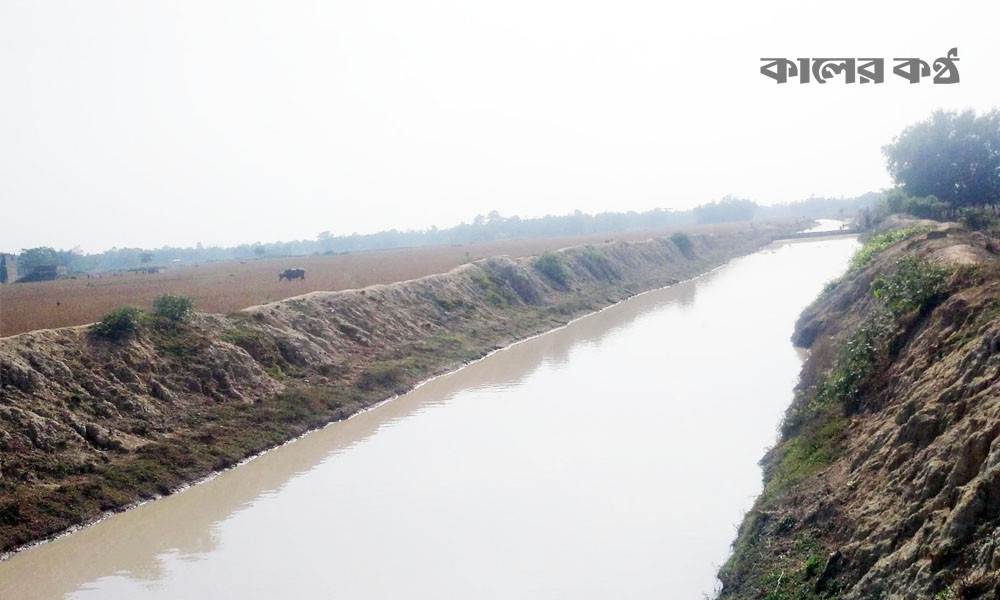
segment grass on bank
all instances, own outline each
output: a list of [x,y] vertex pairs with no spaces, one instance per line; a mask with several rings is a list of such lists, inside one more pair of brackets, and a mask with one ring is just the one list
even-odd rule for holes
[[547,251],[532,261],[533,267],[553,282],[562,287],[566,287],[569,283],[570,277],[569,271],[563,263],[561,257],[554,252]]
[[693,242],[687,234],[683,232],[677,232],[673,234],[668,238],[675,244],[684,256],[690,257],[693,251]]
[[121,306],[105,314],[95,323],[90,326],[89,331],[93,336],[114,341],[119,341],[133,334],[144,324],[161,325],[165,323],[177,324],[185,321],[193,314],[194,303],[192,299],[187,297],[168,294],[163,294],[153,299],[154,312],[150,314],[135,306]]
[[[761,512],[769,511],[811,477],[835,461],[842,452],[850,415],[864,407],[872,392],[882,384],[882,378],[900,347],[900,341],[906,338],[926,315],[952,291],[967,285],[978,276],[973,268],[955,278],[956,269],[936,266],[914,256],[903,256],[872,281],[870,292],[876,300],[872,310],[840,348],[831,369],[821,381],[807,389],[801,390],[782,424],[780,440],[764,461],[764,490],[740,531],[732,555],[720,572],[725,577],[753,577],[753,585],[762,592],[762,597],[774,600],[835,597],[836,582],[832,582],[821,594],[811,582],[821,566],[811,550],[798,544],[792,553],[784,545],[779,570],[756,574],[752,567],[767,550],[760,548],[767,526]],[[809,539],[809,529],[796,529],[795,535]],[[882,246],[883,241],[877,241],[875,247]]]
[[955,269],[936,266],[914,256],[904,256],[893,263],[889,270],[872,281],[871,292],[877,301],[873,309],[839,350],[832,369],[822,381],[804,392],[787,414],[782,424],[782,441],[776,448],[776,461],[765,474],[766,484],[764,496],[777,495],[833,460],[837,456],[836,448],[843,431],[844,415],[858,410],[866,392],[877,385],[879,377],[891,362],[899,337],[905,334],[907,326],[940,302],[947,293],[947,281]]
[[928,227],[921,226],[889,231],[873,235],[852,255],[845,273],[839,277],[827,282],[819,294],[810,304],[807,310],[814,308],[830,295],[845,278],[859,272],[867,266],[882,252],[891,246],[899,242],[904,241],[916,235],[930,231]]
[[888,231],[874,235],[866,241],[863,246],[851,257],[848,268],[848,274],[855,273],[869,265],[876,256],[889,247],[895,244],[908,239],[918,234],[927,232],[931,228],[920,226]]

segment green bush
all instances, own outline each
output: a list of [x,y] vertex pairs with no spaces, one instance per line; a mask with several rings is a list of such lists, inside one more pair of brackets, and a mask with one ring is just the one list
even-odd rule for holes
[[914,310],[923,309],[936,297],[944,291],[946,282],[951,272],[950,269],[935,266],[914,256],[906,256],[896,262],[894,271],[885,276],[877,278],[870,283],[873,294],[880,299],[891,315],[895,318]]
[[983,231],[997,225],[1000,221],[994,212],[985,207],[966,207],[960,210],[959,221],[969,229],[976,231]]
[[89,331],[96,336],[113,340],[119,340],[133,333],[139,326],[142,320],[143,310],[133,306],[124,306],[116,309],[106,314],[96,323],[91,326]]
[[947,219],[952,213],[952,206],[933,195],[929,196],[917,197],[908,195],[901,188],[896,188],[886,193],[884,197],[888,213],[905,213],[921,218],[941,220]]
[[857,332],[841,347],[835,367],[821,386],[816,398],[820,407],[834,402],[850,406],[859,396],[863,387],[876,373],[880,356],[885,353],[894,324],[881,313],[876,313],[863,323]]
[[810,578],[818,573],[823,564],[819,556],[815,555],[810,555],[804,563],[803,573],[805,580]]
[[553,252],[549,251],[544,253],[533,261],[533,267],[554,282],[565,287],[568,283],[571,275],[559,256]]
[[168,294],[157,296],[153,303],[154,311],[157,315],[176,322],[182,321],[189,317],[193,309],[194,303],[192,299],[188,297]]
[[688,235],[682,232],[677,232],[672,234],[669,239],[678,247],[685,256],[689,256],[693,249],[693,243]]
[[872,236],[852,257],[849,264],[848,272],[853,273],[865,267],[880,253],[889,247],[914,235],[928,231],[927,227],[912,227],[904,229],[892,230]]

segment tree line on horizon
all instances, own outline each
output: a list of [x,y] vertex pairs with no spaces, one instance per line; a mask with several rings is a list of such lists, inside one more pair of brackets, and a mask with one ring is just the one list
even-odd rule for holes
[[470,223],[463,223],[449,228],[403,231],[393,229],[369,234],[333,235],[327,231],[310,240],[245,244],[229,247],[209,246],[181,247],[163,247],[158,249],[114,248],[101,253],[85,254],[77,250],[59,250],[49,247],[23,249],[17,258],[22,276],[43,267],[64,266],[72,273],[94,272],[138,268],[150,265],[188,264],[225,260],[321,254],[338,254],[362,251],[436,245],[456,245],[503,240],[615,232],[763,219],[833,217],[851,214],[873,203],[879,194],[870,193],[852,198],[835,198],[813,197],[793,203],[763,206],[746,199],[730,196],[686,210],[657,209],[641,212],[631,211],[588,214],[578,210],[571,214],[533,218],[504,217],[497,211],[478,216]]
[[[958,219],[978,229],[1000,226],[1000,110],[994,109],[978,116],[975,111],[936,111],[927,119],[909,126],[881,150],[896,188],[851,198],[812,197],[798,202],[766,206],[733,195],[683,211],[665,209],[587,214],[580,211],[567,215],[534,218],[502,217],[498,210],[450,228],[409,231],[389,230],[368,234],[334,235],[324,231],[312,240],[245,244],[229,247],[165,247],[157,249],[117,248],[94,254],[43,247],[22,250],[18,258],[20,274],[62,266],[75,273],[139,268],[146,265],[186,264],[224,260],[340,253],[433,245],[455,245],[502,240],[616,232],[631,230],[687,226],[698,224],[796,217],[847,217],[859,212],[862,224],[875,222],[888,213],[906,213],[930,219]],[[0,280],[6,280],[6,261],[0,259]]]

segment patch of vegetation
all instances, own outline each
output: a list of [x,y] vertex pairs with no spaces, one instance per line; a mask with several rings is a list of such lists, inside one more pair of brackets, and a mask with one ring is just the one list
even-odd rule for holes
[[578,256],[578,261],[591,275],[597,279],[607,281],[612,281],[620,278],[620,274],[606,255],[602,250],[588,244]]
[[900,188],[895,188],[885,194],[884,200],[885,204],[885,212],[890,214],[897,213],[904,213],[920,218],[942,220],[947,219],[952,212],[952,206],[932,195],[928,196],[911,196],[907,194]]
[[511,305],[522,301],[529,304],[537,302],[541,297],[540,291],[533,280],[523,274],[521,270],[511,265],[493,265],[489,271],[489,278],[495,291]]
[[461,310],[468,310],[473,308],[472,305],[463,299],[446,297],[447,298],[435,298],[434,301],[438,307],[447,312],[453,312]]
[[238,346],[244,350],[256,361],[266,369],[277,366],[286,372],[290,367],[286,358],[286,354],[275,340],[250,327],[241,324],[225,333],[224,339],[228,342]]
[[607,261],[608,259],[606,255],[602,250],[597,248],[592,245],[586,245],[583,250],[583,255],[596,262]]
[[835,579],[824,582],[823,589],[817,589],[817,578],[826,566],[822,556],[823,549],[812,530],[808,529],[793,530],[785,527],[794,527],[794,523],[776,522],[755,508],[750,512],[741,528],[735,544],[733,553],[720,570],[720,576],[728,585],[735,585],[739,590],[738,597],[750,597],[774,600],[818,600],[822,598],[837,598],[841,585]]
[[482,271],[477,270],[470,273],[469,277],[473,284],[483,292],[485,300],[493,306],[502,306],[517,301],[517,295],[515,291],[501,279],[497,273],[491,273],[488,275]]
[[693,242],[687,234],[682,232],[677,232],[673,234],[669,238],[685,256],[690,256],[693,251]]
[[415,347],[427,362],[437,362],[437,360],[446,360],[450,358],[466,363],[479,358],[483,355],[483,351],[475,349],[476,343],[464,336],[441,334],[435,334],[428,339],[426,344],[421,344]]
[[855,334],[851,336],[841,349],[834,368],[826,379],[820,384],[817,399],[818,405],[823,406],[831,404],[853,405],[861,394],[864,386],[874,375],[881,355],[887,350],[889,339],[893,329],[892,322],[879,313],[863,323]]
[[868,265],[880,253],[889,247],[913,236],[928,231],[927,227],[911,227],[903,229],[892,230],[872,236],[851,258],[848,269],[849,274],[859,271]]
[[205,335],[188,326],[179,323],[178,326],[154,328],[151,332],[151,337],[159,351],[175,359],[189,359],[207,347],[209,343]]
[[549,307],[549,312],[566,317],[572,317],[583,312],[592,312],[596,308],[590,300],[581,298],[572,298]]
[[804,578],[809,579],[818,573],[822,565],[822,562],[820,557],[816,555],[810,555],[805,562],[803,569]]
[[931,305],[944,291],[946,283],[952,271],[948,268],[934,266],[916,256],[905,256],[896,261],[893,271],[887,275],[878,277],[872,281],[871,288],[874,295],[881,300],[883,305],[892,317],[896,318],[915,310],[922,310]]
[[491,290],[486,293],[485,298],[487,302],[494,306],[501,306],[507,303],[504,297],[492,290]]
[[[833,461],[839,452],[846,414],[857,409],[866,391],[873,386],[890,361],[896,339],[904,330],[901,320],[910,315],[923,314],[944,296],[951,269],[935,266],[914,256],[904,256],[895,263],[889,272],[872,280],[871,289],[878,301],[872,311],[839,350],[833,367],[827,376],[814,387],[801,392],[781,425],[782,441],[772,452],[765,468],[765,491],[761,498],[770,499],[779,498],[797,483]],[[887,236],[875,246],[882,245]]]
[[1000,222],[995,212],[989,208],[982,206],[964,207],[959,212],[959,221],[970,230],[979,231],[984,231],[997,226]]
[[154,313],[159,316],[173,322],[180,322],[186,320],[193,311],[194,303],[193,299],[183,296],[168,294],[163,294],[156,297],[153,303]]
[[570,273],[563,263],[559,255],[550,251],[544,253],[533,261],[533,267],[552,281],[563,287],[568,285],[570,277]]
[[287,376],[284,372],[279,364],[274,364],[274,365],[265,367],[264,370],[270,377],[276,380],[280,381],[285,380]]
[[801,424],[796,434],[786,439],[771,455],[764,470],[766,483],[761,496],[762,503],[766,505],[784,495],[805,479],[827,466],[839,455],[845,430],[846,420],[842,408],[828,404],[814,408],[810,421]]
[[485,291],[490,290],[492,286],[490,279],[483,273],[480,271],[472,271],[469,275],[472,282],[481,289]]
[[362,389],[366,390],[383,389],[395,389],[405,381],[408,373],[407,368],[409,364],[405,361],[396,360],[390,361],[375,362],[361,373],[358,382],[358,386]]
[[296,386],[288,389],[277,396],[274,401],[274,415],[281,422],[292,424],[302,424],[309,428],[317,428],[326,424],[329,420],[329,410],[341,407],[341,401],[333,395],[326,393],[321,388]]
[[132,306],[124,306],[113,310],[105,315],[97,322],[92,325],[89,330],[92,335],[103,338],[117,341],[123,339],[136,331],[139,327],[142,321],[144,313],[140,308]]

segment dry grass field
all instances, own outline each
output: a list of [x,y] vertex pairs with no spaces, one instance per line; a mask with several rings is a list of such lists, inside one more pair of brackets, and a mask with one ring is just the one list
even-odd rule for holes
[[[100,279],[78,278],[41,282],[0,285],[0,337],[38,329],[87,324],[120,305],[133,305],[149,309],[156,295],[167,293],[190,296],[199,311],[224,313],[313,291],[350,289],[411,279],[447,271],[470,260],[499,255],[524,256],[564,247],[613,240],[636,241],[669,234],[677,229],[661,229],[493,242],[460,246],[436,246],[363,252],[331,256],[308,256],[208,263],[165,269],[158,274],[113,276],[106,274]],[[289,267],[301,267],[307,270],[306,280],[278,281],[278,273]],[[720,231],[737,226],[705,226],[685,229],[689,231]]]

